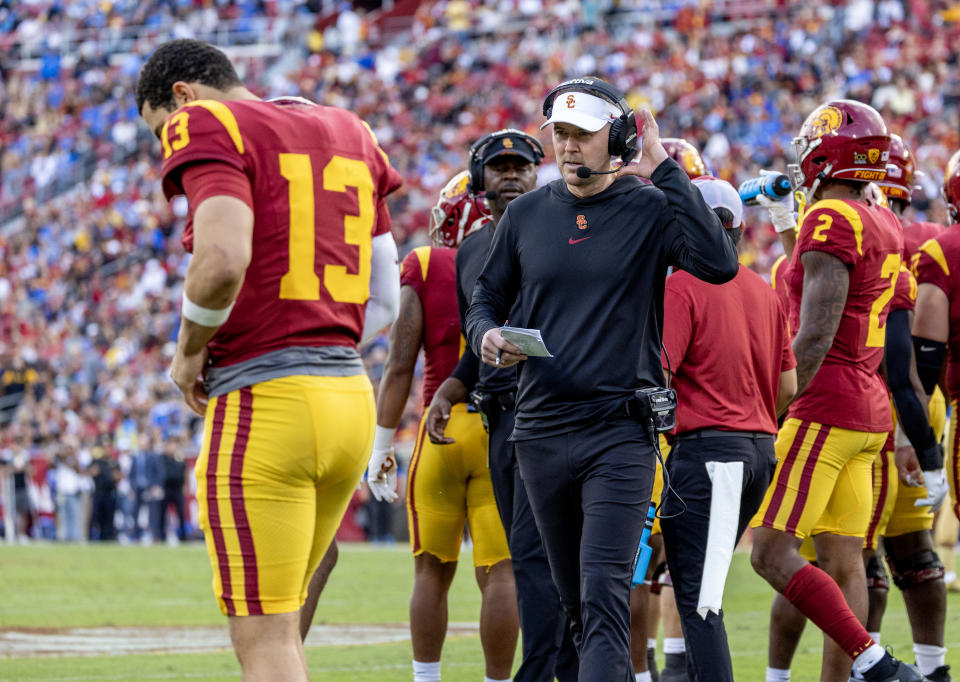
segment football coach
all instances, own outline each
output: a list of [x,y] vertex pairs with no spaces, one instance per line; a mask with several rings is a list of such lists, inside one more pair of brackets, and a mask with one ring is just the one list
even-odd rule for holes
[[[467,340],[485,364],[503,367],[524,361],[520,369],[514,431],[516,457],[564,610],[568,616],[580,657],[579,682],[631,682],[629,592],[635,554],[651,494],[655,453],[651,427],[638,413],[637,389],[664,385],[660,362],[665,274],[671,264],[711,283],[725,283],[738,273],[737,253],[719,220],[680,167],[665,154],[652,113],[642,110],[639,124],[621,92],[597,78],[577,78],[558,85],[548,95],[543,106],[561,179],[512,200],[502,218],[474,291],[467,317]],[[511,325],[539,329],[553,357],[527,358],[498,331],[509,313]],[[645,184],[636,176],[649,177],[653,184]],[[639,152],[639,162],[624,166]],[[638,146],[638,128],[645,134]]]

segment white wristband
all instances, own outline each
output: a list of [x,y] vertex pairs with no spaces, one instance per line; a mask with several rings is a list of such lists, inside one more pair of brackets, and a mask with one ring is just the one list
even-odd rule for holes
[[189,299],[184,288],[182,296],[182,317],[204,327],[218,327],[226,322],[234,305],[232,302],[227,308],[216,310],[203,307],[196,304]]
[[396,429],[394,428],[388,428],[377,425],[375,431],[375,435],[373,447],[374,450],[387,450],[393,447],[394,436]]
[[778,234],[790,231],[795,231],[797,226],[797,217],[796,213],[793,213],[793,222],[787,222],[785,221],[780,224],[774,223],[774,229]]
[[899,424],[897,424],[895,429],[894,438],[894,443],[896,448],[910,446],[911,444],[905,433],[904,433]]

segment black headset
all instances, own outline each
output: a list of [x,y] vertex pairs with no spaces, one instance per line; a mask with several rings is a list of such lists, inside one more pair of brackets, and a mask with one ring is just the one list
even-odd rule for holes
[[559,84],[550,91],[544,100],[542,112],[547,119],[551,117],[554,102],[559,94],[566,91],[581,91],[598,96],[616,105],[621,110],[621,115],[611,123],[608,141],[608,153],[612,156],[620,157],[623,164],[629,163],[637,153],[637,134],[635,112],[629,106],[623,93],[610,84],[597,78],[586,77],[572,79]]
[[472,145],[468,153],[470,182],[470,192],[476,195],[484,190],[483,167],[482,157],[483,153],[490,144],[500,139],[508,137],[519,137],[531,145],[535,158],[535,165],[539,165],[545,154],[544,150],[539,140],[517,129],[506,128],[483,136]]

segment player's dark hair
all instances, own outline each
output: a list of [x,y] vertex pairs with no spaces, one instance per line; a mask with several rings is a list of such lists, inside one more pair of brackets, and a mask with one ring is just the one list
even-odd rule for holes
[[742,231],[740,227],[733,225],[735,216],[728,208],[722,207],[713,207],[714,212],[720,220],[723,227],[732,237],[735,245],[739,243]]
[[242,84],[230,60],[222,51],[203,41],[192,39],[177,39],[162,44],[149,58],[140,73],[136,95],[138,111],[142,112],[145,103],[149,102],[152,108],[176,109],[172,87],[177,81],[194,82],[222,90]]

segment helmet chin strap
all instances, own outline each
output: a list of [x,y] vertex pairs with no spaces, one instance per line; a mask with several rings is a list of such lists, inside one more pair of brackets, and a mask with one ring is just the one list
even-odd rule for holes
[[832,169],[832,164],[827,164],[816,176],[811,184],[811,186],[806,192],[805,200],[807,204],[813,204],[815,195],[822,181],[827,179],[829,173]]

